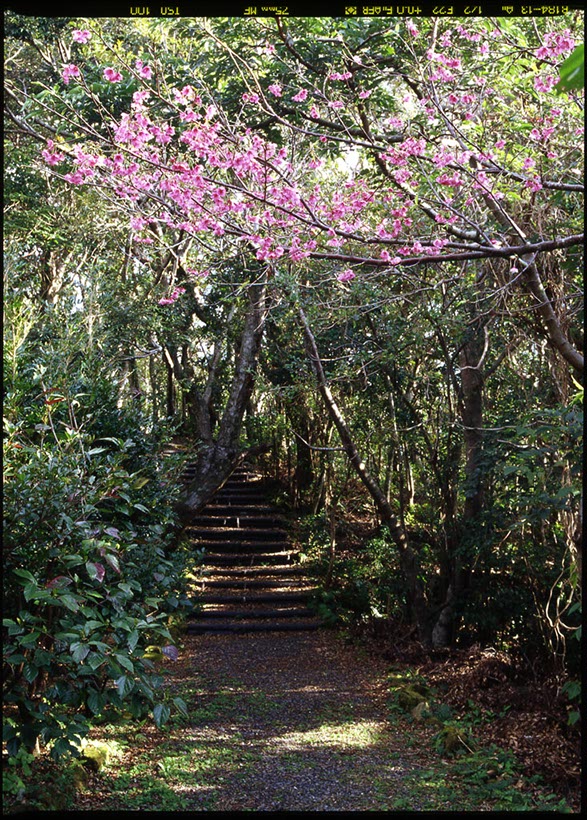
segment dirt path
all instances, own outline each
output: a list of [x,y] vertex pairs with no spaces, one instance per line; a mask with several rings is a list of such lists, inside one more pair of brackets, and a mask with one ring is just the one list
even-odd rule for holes
[[172,719],[164,731],[156,729],[151,721],[98,727],[91,731],[93,741],[107,742],[114,751],[109,765],[91,777],[70,808],[79,810],[141,811],[436,811],[557,810],[557,799],[525,786],[506,760],[470,756],[449,760],[442,758],[432,740],[438,729],[391,710],[388,698],[388,664],[343,641],[335,631],[324,629],[310,632],[186,635],[179,661],[169,662],[166,686],[172,695],[184,698],[190,716]]
[[[194,743],[201,743],[203,734],[210,745],[225,749],[227,760],[208,773],[207,791],[214,789],[216,810],[365,810],[381,808],[386,793],[398,794],[405,771],[415,765],[414,757],[387,724],[381,670],[357,657],[357,650],[346,649],[332,633],[264,634],[240,636],[209,635],[189,639],[190,660],[184,669],[200,685],[200,714],[208,707],[211,718],[194,728]],[[219,695],[224,707],[219,708]]]

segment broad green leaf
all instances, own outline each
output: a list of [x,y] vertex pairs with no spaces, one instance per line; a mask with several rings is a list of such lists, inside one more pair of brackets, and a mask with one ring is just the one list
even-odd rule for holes
[[36,643],[41,634],[38,630],[34,630],[18,640],[20,645],[27,645]]
[[106,661],[106,657],[102,654],[97,652],[90,652],[86,660],[86,662],[90,669],[95,670],[100,666]]
[[173,702],[177,708],[180,713],[186,717],[189,715],[187,706],[184,700],[178,697],[173,698]]
[[88,696],[86,702],[88,707],[92,712],[94,714],[99,714],[102,710],[106,702],[106,697],[104,694],[96,692],[91,692]]
[[36,582],[29,584],[25,586],[24,591],[24,596],[26,601],[35,600],[39,600],[49,598],[51,598],[51,590],[47,589],[43,589],[39,588]]
[[23,664],[23,675],[25,679],[29,684],[37,678],[39,671],[38,667],[28,662]]
[[37,584],[36,580],[32,574],[28,571],[18,568],[13,569],[13,573],[21,578],[26,579],[26,581],[31,582]]
[[555,90],[559,93],[571,90],[580,89],[584,87],[584,44],[579,44],[562,64],[560,68],[560,81],[554,86]]
[[165,704],[157,704],[153,710],[153,714],[155,722],[158,728],[161,728],[169,720],[170,714],[170,708]]
[[86,659],[86,658],[90,652],[90,648],[89,645],[80,643],[79,642],[71,645],[70,649],[72,656],[75,661],[79,663]]
[[122,698],[126,697],[134,688],[134,682],[124,674],[115,681],[119,696]]
[[134,672],[134,665],[130,659],[126,656],[119,653],[115,653],[114,657],[119,664],[130,672]]
[[94,630],[104,627],[104,622],[97,620],[87,620],[84,625],[84,631],[87,635]]
[[90,640],[89,643],[90,645],[94,646],[98,649],[103,652],[108,652],[110,649],[109,645],[105,643],[98,640]]
[[133,652],[138,642],[140,636],[138,630],[133,630],[128,637],[128,641],[129,651]]
[[109,566],[118,574],[120,575],[121,571],[118,556],[108,553],[104,557],[104,559]]
[[79,605],[75,598],[70,595],[63,595],[59,600],[65,607],[71,611],[76,612],[79,610]]
[[70,554],[62,556],[61,560],[69,567],[77,566],[81,564],[85,561],[82,556],[77,554]]

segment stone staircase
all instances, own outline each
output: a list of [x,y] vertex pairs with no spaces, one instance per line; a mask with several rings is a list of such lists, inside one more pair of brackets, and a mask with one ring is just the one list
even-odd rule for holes
[[[251,467],[243,466],[234,471],[230,478],[186,528],[186,534],[196,550],[203,550],[203,560],[196,570],[195,590],[198,600],[198,607],[188,622],[187,631],[193,633],[309,630],[319,628],[323,624],[308,606],[308,600],[315,588],[307,578],[296,551],[289,542],[283,518],[267,502],[263,480]],[[193,473],[193,465],[187,465],[182,478],[187,483]]]

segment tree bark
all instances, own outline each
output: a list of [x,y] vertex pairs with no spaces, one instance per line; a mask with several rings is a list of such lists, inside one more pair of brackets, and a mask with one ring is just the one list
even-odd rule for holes
[[[463,439],[465,447],[465,498],[462,521],[461,536],[476,525],[483,507],[483,484],[481,478],[481,466],[483,439],[483,390],[484,380],[482,366],[487,354],[489,342],[487,330],[478,327],[471,330],[472,336],[465,343],[459,355],[461,378],[461,385],[458,404],[463,426]],[[470,568],[467,560],[453,542],[453,547],[448,556],[450,568],[449,584],[441,611],[432,631],[432,644],[436,648],[450,645],[454,641],[458,619],[454,609],[461,599],[469,584]]]
[[398,550],[400,565],[407,584],[408,603],[413,612],[420,640],[424,646],[430,646],[431,638],[424,595],[421,583],[418,577],[418,560],[410,545],[405,531],[396,517],[381,487],[367,469],[365,462],[359,452],[344,418],[331,393],[324,371],[316,343],[303,309],[299,307],[299,314],[302,324],[307,353],[318,384],[318,388],[328,412],[339,434],[342,444],[352,466],[371,496],[381,517],[382,523],[387,527]]
[[564,333],[543,285],[535,263],[531,262],[525,268],[523,272],[524,279],[537,304],[537,310],[544,323],[547,338],[552,345],[575,370],[582,376],[584,368],[584,357],[573,346]]
[[212,439],[211,430],[205,430],[206,436],[202,440],[194,477],[189,485],[185,496],[175,507],[184,526],[224,483],[236,466],[248,456],[266,451],[267,447],[263,445],[239,451],[239,440],[245,411],[254,387],[255,375],[265,321],[268,310],[265,283],[250,285],[248,292],[249,305],[246,316],[230,392],[219,426],[216,440]]

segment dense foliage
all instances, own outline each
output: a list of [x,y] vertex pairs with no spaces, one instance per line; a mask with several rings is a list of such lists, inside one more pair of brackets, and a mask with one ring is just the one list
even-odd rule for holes
[[[7,16],[5,457],[6,567],[5,674],[11,751],[42,736],[59,753],[83,732],[83,720],[118,704],[139,715],[158,682],[144,656],[147,644],[171,644],[168,616],[181,605],[181,551],[166,555],[166,523],[172,523],[172,486],[155,453],[178,425],[200,445],[270,443],[267,467],[286,482],[297,508],[312,515],[305,536],[309,553],[324,563],[328,604],[335,612],[412,626],[427,647],[477,641],[522,648],[533,659],[546,657],[567,685],[578,675],[582,385],[582,84],[577,80],[582,14],[545,19],[396,20],[311,18],[267,19],[47,21]],[[154,715],[162,723],[169,707],[159,702]]]

